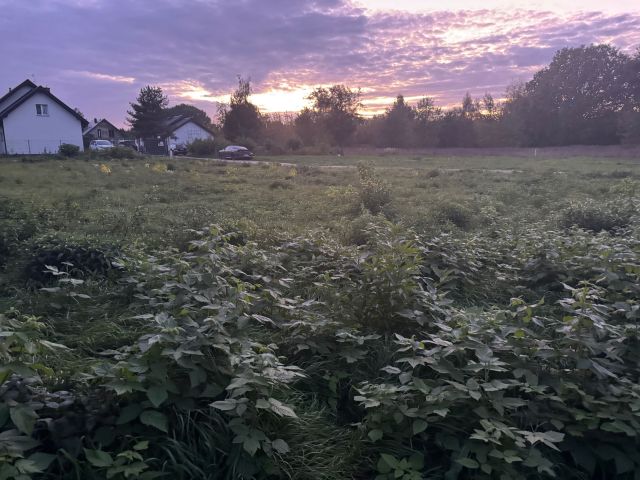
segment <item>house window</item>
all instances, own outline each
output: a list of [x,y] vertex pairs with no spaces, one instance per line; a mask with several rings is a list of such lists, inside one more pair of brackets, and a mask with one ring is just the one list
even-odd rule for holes
[[48,105],[46,104],[36,104],[36,114],[39,116],[48,116]]
[[115,133],[113,129],[109,129],[108,134],[109,132],[109,138],[113,138],[115,137]]
[[102,133],[101,129],[97,129],[97,138],[101,139],[102,137]]

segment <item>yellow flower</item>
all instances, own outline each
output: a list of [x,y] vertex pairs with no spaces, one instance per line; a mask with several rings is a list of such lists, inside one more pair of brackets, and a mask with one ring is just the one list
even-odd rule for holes
[[110,167],[105,164],[101,164],[99,168],[100,172],[105,174],[109,175],[111,174],[111,170]]

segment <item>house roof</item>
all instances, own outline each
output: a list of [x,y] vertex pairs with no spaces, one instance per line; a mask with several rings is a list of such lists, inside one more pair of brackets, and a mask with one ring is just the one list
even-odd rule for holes
[[88,124],[83,131],[83,135],[87,135],[88,134],[96,127],[102,122],[107,123],[109,127],[115,129],[113,130],[117,130],[119,129],[112,124],[112,123],[107,120],[103,118],[103,119],[96,121],[98,122],[93,122],[93,121]]
[[170,132],[173,132],[184,125],[191,122],[198,126],[213,136],[216,136],[212,129],[203,125],[203,124],[189,116],[181,115],[176,115],[166,119],[164,123],[167,128]]
[[35,83],[28,79],[27,79],[12,89],[9,90],[6,94],[1,97],[0,98],[0,103],[1,103],[15,93],[21,88],[25,86],[27,86],[31,88],[35,88],[37,87]]
[[[47,96],[78,119],[83,126],[88,122],[81,115],[56,97],[51,93],[49,88],[34,85],[34,88],[19,98],[0,112],[0,120],[7,117],[9,114],[21,105],[27,100],[38,93],[41,93]],[[23,82],[22,86],[27,82]]]

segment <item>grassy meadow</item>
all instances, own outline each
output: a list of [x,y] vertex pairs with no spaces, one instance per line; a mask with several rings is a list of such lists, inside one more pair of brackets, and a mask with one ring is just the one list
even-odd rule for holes
[[637,479],[640,468],[640,159],[582,158],[387,156],[295,156],[258,158],[272,163],[251,166],[200,159],[0,158],[0,479],[29,478],[328,479]]

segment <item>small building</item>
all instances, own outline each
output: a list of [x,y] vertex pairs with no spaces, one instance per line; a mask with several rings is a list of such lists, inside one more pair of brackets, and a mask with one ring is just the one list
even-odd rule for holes
[[93,140],[108,140],[117,145],[119,141],[124,139],[124,137],[119,129],[106,119],[94,119],[84,128],[83,135],[86,146]]
[[196,140],[214,140],[214,132],[209,128],[191,117],[183,115],[177,115],[167,118],[164,123],[165,129],[167,137],[147,138],[139,140],[139,144],[143,146],[144,152],[155,155],[167,155],[170,145],[188,145]]
[[64,103],[52,94],[49,88],[42,86],[38,86],[30,80],[26,80],[0,98],[0,154],[36,154],[57,153],[61,144],[72,144],[77,146],[83,151],[82,131],[86,121],[79,113]]

